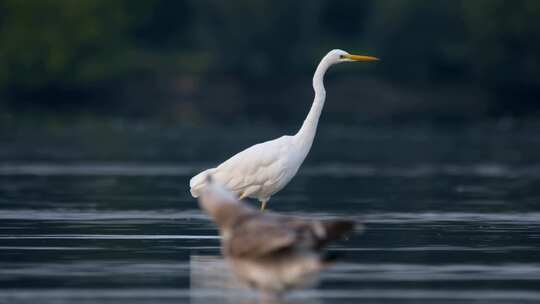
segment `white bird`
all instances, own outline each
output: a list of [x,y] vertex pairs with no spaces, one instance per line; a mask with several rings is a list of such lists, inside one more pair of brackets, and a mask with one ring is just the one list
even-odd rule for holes
[[326,249],[329,243],[336,241],[354,232],[356,222],[349,219],[327,219],[323,220],[295,217],[257,210],[239,200],[236,196],[211,179],[209,174],[206,185],[201,191],[199,202],[200,207],[206,211],[219,228],[221,239],[222,253],[239,281],[251,287],[259,290],[265,298],[273,299],[278,297],[284,292],[292,288],[305,287],[316,283],[319,273],[334,260],[334,256],[327,254]]
[[206,177],[210,174],[219,182],[236,194],[242,199],[247,197],[258,199],[261,203],[261,210],[264,210],[270,197],[285,187],[295,175],[309,152],[315,136],[318,123],[324,104],[326,96],[323,80],[326,72],[330,66],[338,63],[356,61],[378,61],[379,59],[375,57],[350,54],[336,48],[323,57],[316,70],[313,79],[313,86],[315,93],[314,100],[310,110],[299,131],[294,135],[286,135],[279,138],[254,145],[236,154],[215,168],[208,169],[193,177],[190,181],[190,191],[193,197],[198,197],[201,191],[206,185],[207,181]]

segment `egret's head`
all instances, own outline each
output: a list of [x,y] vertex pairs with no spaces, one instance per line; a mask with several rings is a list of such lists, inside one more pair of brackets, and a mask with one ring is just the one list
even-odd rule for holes
[[327,58],[332,64],[344,62],[350,62],[354,61],[363,62],[368,62],[379,61],[380,59],[376,57],[360,55],[356,55],[350,54],[347,52],[339,49],[335,49],[331,51],[326,55]]

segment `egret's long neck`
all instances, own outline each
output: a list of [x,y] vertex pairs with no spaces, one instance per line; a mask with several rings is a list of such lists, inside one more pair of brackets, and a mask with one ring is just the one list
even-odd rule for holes
[[326,92],[324,86],[324,75],[331,64],[323,57],[317,68],[313,78],[313,86],[315,93],[314,101],[308,114],[303,123],[301,128],[295,136],[298,142],[307,153],[311,147],[316,133],[318,123],[324,104],[326,96]]

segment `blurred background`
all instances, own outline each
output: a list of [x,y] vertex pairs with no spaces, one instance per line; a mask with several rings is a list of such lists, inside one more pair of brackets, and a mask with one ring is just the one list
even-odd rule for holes
[[220,1],[206,0],[165,1],[151,0],[0,0],[0,303],[132,303],[211,303],[223,303],[222,290],[214,290],[204,268],[219,278],[224,272],[204,262],[220,254],[217,231],[189,193],[189,179],[201,170],[212,167],[248,146],[297,131],[313,101],[312,75],[320,59],[334,47],[354,53],[381,57],[382,63],[344,64],[332,67],[326,76],[327,100],[313,149],[293,181],[269,201],[270,210],[312,217],[355,216],[365,224],[366,230],[330,250],[346,252],[345,265],[324,274],[321,288],[303,295],[307,303],[379,303],[423,302],[428,303],[528,302],[540,303],[540,242],[540,1],[534,0],[321,0],[299,1],[253,0]]
[[318,0],[302,2],[260,0],[218,1],[174,1],[28,0],[0,0],[0,120],[4,126],[27,121],[46,123],[84,120],[88,122],[122,118],[196,126],[228,123],[299,124],[308,110],[312,97],[311,78],[318,61],[330,49],[341,48],[352,53],[375,55],[383,59],[381,64],[344,65],[332,69],[327,78],[328,101],[322,121],[347,125],[366,122],[466,122],[488,119],[537,117],[540,113],[540,61],[540,2],[534,0],[416,1],[379,0],[351,1]]

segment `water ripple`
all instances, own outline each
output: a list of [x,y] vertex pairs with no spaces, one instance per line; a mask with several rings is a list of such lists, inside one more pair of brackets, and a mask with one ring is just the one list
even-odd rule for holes
[[414,223],[437,222],[456,222],[489,223],[522,224],[540,224],[540,212],[528,212],[524,213],[518,212],[491,213],[471,212],[409,212],[383,212],[379,213],[373,213],[362,215],[362,219],[367,223]]
[[[500,178],[516,178],[521,177],[540,178],[540,164],[530,164],[520,166],[494,163],[456,164],[418,164],[404,167],[355,163],[323,163],[316,165],[306,166],[298,173],[301,175],[335,177],[333,178],[354,177],[387,176],[409,178],[427,177],[436,175],[455,176],[466,176]],[[169,164],[163,163],[159,164],[139,163],[74,163],[70,164],[48,163],[6,163],[0,164],[0,175],[9,176],[25,175],[46,176],[93,176],[97,175],[126,176],[179,176],[183,177],[192,175],[212,164],[196,165],[190,165],[174,163]]]
[[442,281],[462,281],[481,280],[485,281],[522,280],[540,280],[540,264],[527,263],[527,264],[514,263],[489,265],[485,264],[450,264],[436,265],[414,264],[394,264],[388,263],[380,264],[374,263],[370,264],[350,263],[338,264],[330,271],[324,274],[324,277],[335,280],[360,281],[429,281],[437,280]]
[[[243,299],[248,298],[253,298],[254,294],[246,293],[240,293],[236,290],[228,293],[221,289],[197,289],[193,290],[166,288],[147,288],[101,289],[75,289],[64,288],[51,290],[27,289],[12,289],[3,291],[0,295],[0,301],[31,301],[38,300],[42,303],[46,301],[87,300],[96,301],[102,299],[114,300],[145,299],[154,301],[159,299],[174,300],[192,297],[213,299],[217,298],[221,300],[231,297]],[[449,290],[409,289],[382,289],[368,289],[346,290],[339,289],[321,290],[310,290],[295,292],[290,295],[290,299],[391,299],[400,300],[407,299],[430,300],[472,300],[495,301],[499,300],[506,301],[540,301],[540,292],[536,291],[518,290],[491,290],[481,289],[461,291]]]
[[14,209],[10,210],[3,210],[0,214],[0,219],[7,220],[39,220],[70,221],[93,220],[168,220],[183,219],[187,220],[194,219],[208,219],[208,217],[199,210],[183,210],[183,211],[167,209],[155,210],[90,210],[68,209],[48,209],[44,210],[36,209]]
[[[209,221],[208,216],[197,209],[181,210],[170,209],[138,210],[99,210],[65,209],[5,209],[0,214],[0,220],[60,221],[90,221],[159,220],[169,221],[174,220],[192,220]],[[448,212],[435,211],[431,212],[372,212],[355,215],[358,220],[367,223],[385,223],[389,224],[414,223],[459,222],[503,224],[527,224],[540,225],[540,212]],[[338,213],[320,213],[290,212],[291,215],[309,218],[318,218],[323,219],[344,216]]]
[[170,240],[174,239],[189,240],[215,239],[219,239],[219,236],[209,235],[116,235],[108,234],[110,235],[98,234],[68,234],[54,235],[44,234],[42,235],[1,235],[0,240],[32,239],[79,239],[102,240]]
[[156,165],[143,164],[103,163],[87,163],[69,164],[47,163],[19,164],[8,163],[0,165],[0,175],[14,176],[19,175],[54,176],[69,176],[73,175],[78,176],[110,175],[119,176],[184,176],[189,175],[197,171],[198,167],[194,166],[179,165],[173,164],[162,164]]

